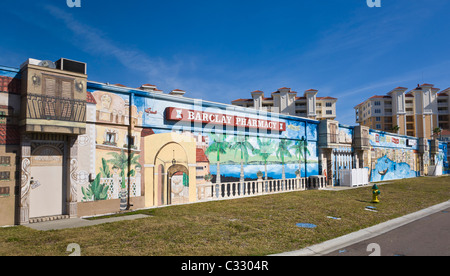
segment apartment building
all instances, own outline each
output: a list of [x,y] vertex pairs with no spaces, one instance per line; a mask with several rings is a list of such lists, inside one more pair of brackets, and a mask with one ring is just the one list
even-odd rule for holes
[[442,129],[449,129],[450,123],[449,117],[450,103],[449,94],[450,88],[439,93],[440,89],[435,88],[433,84],[422,84],[407,92],[408,88],[402,87],[397,87],[385,95],[375,95],[366,100],[355,107],[356,122],[362,125],[378,130],[397,133],[403,135],[413,136],[427,138],[433,138],[433,129],[439,127]]
[[297,96],[297,92],[293,91],[289,88],[283,87],[274,92],[271,93],[271,97],[265,97],[264,92],[258,90],[251,92],[252,98],[250,99],[239,99],[232,101],[233,105],[252,108],[265,111],[308,118],[318,120],[330,119],[333,120],[336,118],[336,108],[337,98],[329,97],[317,97],[318,90],[310,89],[304,92],[303,96]]

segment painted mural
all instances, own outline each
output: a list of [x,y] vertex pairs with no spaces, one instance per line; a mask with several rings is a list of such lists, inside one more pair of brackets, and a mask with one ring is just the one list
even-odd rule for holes
[[440,143],[439,146],[439,152],[436,158],[436,164],[442,166],[443,174],[450,174],[450,169],[448,157],[448,144],[446,143]]
[[399,179],[419,176],[420,169],[418,163],[418,140],[415,138],[409,137],[401,137],[387,134],[382,132],[370,131],[370,143],[372,146],[370,166],[369,170],[370,174],[370,181],[378,181]]
[[88,89],[88,95],[92,96],[87,108],[89,122],[86,134],[79,137],[79,156],[83,161],[78,172],[79,202],[101,201],[145,196],[145,206],[151,206],[194,202],[196,197],[196,185],[264,179],[284,179],[319,175],[319,163],[317,141],[318,121],[297,119],[276,114],[251,112],[238,110],[233,106],[209,103],[191,99],[138,91],[111,91],[101,86]]

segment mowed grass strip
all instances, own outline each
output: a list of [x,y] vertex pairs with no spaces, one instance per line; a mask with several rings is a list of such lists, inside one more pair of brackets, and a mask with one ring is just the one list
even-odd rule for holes
[[[129,221],[122,221],[81,228],[50,231],[38,231],[22,226],[0,229],[0,256],[13,255],[68,256],[67,246],[72,243],[80,244],[82,256],[96,255],[169,256],[243,256],[266,255],[296,250],[331,239],[450,200],[450,176],[443,177],[426,177],[394,181],[389,184],[379,186],[381,192],[380,203],[375,205],[370,202],[372,198],[371,186],[341,191],[309,191],[286,193],[239,199],[152,209],[136,212],[151,215],[151,217]],[[298,228],[296,223],[311,223],[318,226],[313,229]],[[365,211],[365,206],[377,206],[378,212]],[[331,219],[327,216],[342,218],[339,220]]]

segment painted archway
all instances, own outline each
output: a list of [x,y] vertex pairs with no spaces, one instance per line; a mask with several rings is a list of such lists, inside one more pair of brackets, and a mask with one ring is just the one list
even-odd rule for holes
[[[176,133],[164,133],[151,135],[144,138],[144,143],[146,150],[144,167],[146,175],[150,176],[145,183],[145,201],[147,207],[191,202],[195,201],[196,185],[195,181],[196,177],[196,144],[195,140],[188,136]],[[189,188],[185,183],[190,183]]]

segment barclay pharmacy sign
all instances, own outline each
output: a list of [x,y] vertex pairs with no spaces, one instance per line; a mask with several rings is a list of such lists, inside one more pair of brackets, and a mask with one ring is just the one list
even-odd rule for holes
[[193,123],[211,124],[227,126],[240,127],[252,129],[261,129],[275,131],[286,131],[286,124],[282,122],[267,120],[256,118],[250,118],[241,116],[237,116],[224,114],[185,109],[181,108],[169,107],[166,110],[166,119],[172,121],[195,122]]

